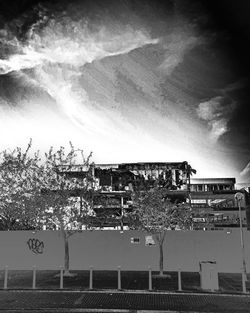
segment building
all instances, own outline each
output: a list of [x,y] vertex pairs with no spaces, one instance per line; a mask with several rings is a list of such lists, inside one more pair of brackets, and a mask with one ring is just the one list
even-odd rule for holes
[[[188,202],[192,205],[193,213],[194,229],[219,229],[227,227],[239,227],[239,214],[238,205],[235,199],[235,194],[240,191],[235,189],[236,178],[190,178],[190,165],[185,161],[183,162],[160,162],[105,164],[96,164],[86,168],[79,165],[64,170],[69,176],[80,178],[91,172],[95,192],[93,194],[93,209],[96,214],[98,223],[96,226],[108,228],[118,228],[123,229],[128,225],[126,216],[133,208],[133,204],[131,196],[136,189],[145,190],[154,186],[156,182],[160,187],[164,187],[168,189],[167,196],[173,201]],[[242,189],[244,200],[241,205],[243,225],[250,227],[250,214],[249,195],[246,191]]]
[[236,181],[235,178],[191,178],[190,183],[190,191],[193,192],[203,192],[222,191],[235,190],[235,185]]
[[237,201],[235,199],[235,194],[240,191],[244,197],[241,205],[243,226],[250,229],[250,208],[249,193],[244,189],[236,190],[235,185],[236,181],[235,178],[198,178],[196,179],[191,179],[190,189],[191,191],[190,198],[197,229],[203,228],[214,229],[219,229],[227,227],[239,227],[239,209]]
[[[167,189],[167,197],[173,201],[186,202],[190,203],[193,213],[194,229],[222,229],[226,227],[239,227],[239,211],[238,204],[235,199],[235,194],[240,191],[245,196],[241,205],[243,226],[250,228],[250,208],[249,193],[244,189],[239,190],[235,189],[236,182],[235,178],[190,178],[192,168],[186,161],[182,162],[149,162],[129,163],[107,164],[92,164],[88,167],[78,165],[61,167],[60,172],[67,173],[68,176],[81,179],[89,175],[92,177],[92,187],[94,190],[92,201],[92,208],[95,214],[93,218],[93,226],[98,227],[122,230],[128,226],[127,213],[133,211],[132,193],[137,190],[141,191],[150,189],[156,185]],[[71,195],[81,197],[81,190],[75,190]]]
[[173,199],[182,199],[182,201],[186,201],[186,194],[182,192],[181,194],[177,191],[184,191],[188,189],[189,178],[188,163],[184,161],[185,162],[157,162],[109,164],[96,164],[93,171],[98,192],[95,192],[94,197],[94,209],[98,217],[99,222],[101,219],[103,227],[110,227],[119,228],[122,230],[127,227],[127,221],[126,214],[133,209],[133,205],[131,197],[132,192],[137,189],[144,190],[154,186],[156,182],[162,187],[166,187],[169,191],[169,197]]
[[133,163],[107,164],[92,164],[88,167],[80,165],[68,166],[60,166],[59,171],[61,173],[66,173],[69,177],[76,178],[83,178],[87,175],[91,175],[93,182],[93,187],[96,191],[101,192],[132,191],[138,187],[142,190],[151,187],[153,187],[156,182],[161,187],[165,187],[169,190],[188,190],[190,179],[190,165],[185,161],[183,162],[153,162],[141,163],[143,162]]
[[59,168],[61,172],[66,172],[68,176],[73,177],[83,178],[90,172],[93,179],[93,187],[95,191],[93,194],[93,208],[98,218],[96,227],[101,226],[107,228],[119,228],[123,229],[127,225],[126,216],[127,212],[131,211],[133,206],[131,196],[133,191],[138,190],[146,190],[152,187],[157,183],[161,187],[166,187],[169,191],[168,197],[175,202],[175,200],[185,202],[187,197],[187,192],[190,179],[190,175],[189,171],[191,167],[186,161],[183,162],[147,162],[111,164],[94,164],[87,168],[77,164],[69,169],[67,166]]
[[137,184],[145,184],[145,187],[153,185],[156,180],[158,181],[160,185],[172,190],[186,190],[189,182],[189,164],[185,161],[183,162],[150,162],[144,163],[140,162],[136,163],[107,164],[96,164],[94,170],[94,175],[97,180],[97,184],[103,188],[107,187],[109,191],[130,190],[136,187]]

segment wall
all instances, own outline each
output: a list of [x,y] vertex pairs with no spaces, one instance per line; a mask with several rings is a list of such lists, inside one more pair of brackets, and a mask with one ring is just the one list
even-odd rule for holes
[[[88,269],[91,264],[96,269],[116,269],[119,264],[125,270],[147,270],[149,265],[154,269],[158,269],[158,246],[145,246],[145,233],[134,231],[125,231],[121,233],[118,231],[84,231],[77,233],[70,237],[70,267],[73,269]],[[230,229],[223,231],[168,231],[164,248],[165,257],[164,262],[165,269],[172,270],[177,270],[179,266],[185,271],[199,271],[199,261],[217,261],[219,272],[241,272],[241,264],[240,234],[239,229]],[[26,269],[30,268],[34,265],[41,269],[56,269],[63,264],[63,243],[61,235],[59,231],[42,231],[38,232],[26,231],[2,231],[0,234],[0,267],[3,268],[6,264],[11,269]],[[250,271],[250,232],[244,231],[246,257],[247,263],[247,270]],[[29,239],[38,239],[38,251],[30,249],[27,243]],[[135,237],[140,238],[140,244],[131,244],[131,237]]]

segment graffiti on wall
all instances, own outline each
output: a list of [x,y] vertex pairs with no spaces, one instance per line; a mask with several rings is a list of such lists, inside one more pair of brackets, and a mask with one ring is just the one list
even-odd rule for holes
[[39,240],[39,239],[34,238],[30,238],[27,242],[27,244],[29,248],[33,253],[38,254],[42,254],[44,250],[44,242]]

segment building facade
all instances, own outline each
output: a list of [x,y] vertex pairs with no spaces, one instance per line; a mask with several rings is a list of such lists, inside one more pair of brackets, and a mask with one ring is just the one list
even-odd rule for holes
[[235,190],[235,185],[236,181],[235,178],[192,178],[190,182],[190,191],[193,192],[199,192],[226,191]]
[[[140,190],[146,190],[154,186],[156,182],[161,187],[165,187],[168,191],[167,196],[173,201],[177,201],[190,203],[193,213],[194,229],[221,229],[227,227],[239,227],[239,211],[238,204],[235,199],[235,194],[240,191],[235,189],[236,178],[190,178],[190,165],[185,161],[183,162],[159,162],[108,164],[95,164],[86,169],[80,166],[75,166],[67,173],[73,177],[83,177],[87,172],[91,171],[93,179],[94,188],[93,199],[93,209],[98,217],[98,222],[97,227],[101,227],[115,229],[124,229],[128,225],[126,217],[127,213],[133,210],[132,194],[137,188]],[[244,200],[241,204],[243,226],[250,228],[250,207],[249,194],[244,190],[240,190],[244,196]]]
[[243,200],[241,204],[243,226],[249,228],[250,228],[250,210],[249,193],[244,189],[236,190],[235,185],[236,181],[235,178],[196,178],[191,180],[190,189],[191,191],[190,196],[192,208],[197,229],[202,228],[215,229],[219,229],[227,227],[239,227],[240,223],[239,218],[239,207],[234,195],[240,191],[243,195]]
[[[110,164],[94,164],[87,168],[80,165],[72,166],[70,170],[66,167],[59,169],[71,177],[79,178],[84,177],[90,171],[93,179],[93,209],[98,217],[96,220],[96,227],[100,227],[117,229],[118,228],[123,229],[128,225],[126,217],[127,213],[131,211],[133,207],[132,198],[132,193],[136,190],[147,190],[157,185],[165,188],[170,191],[168,196],[171,200],[186,202],[188,186],[190,179],[189,169],[191,168],[187,161],[181,162],[149,162]],[[95,223],[94,217],[92,222]]]

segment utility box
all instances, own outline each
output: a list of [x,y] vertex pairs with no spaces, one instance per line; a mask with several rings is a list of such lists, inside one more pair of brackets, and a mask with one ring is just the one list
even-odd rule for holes
[[200,275],[201,289],[203,290],[207,290],[214,291],[219,289],[218,279],[218,275],[217,266],[215,261],[202,261],[199,263],[200,267]]

